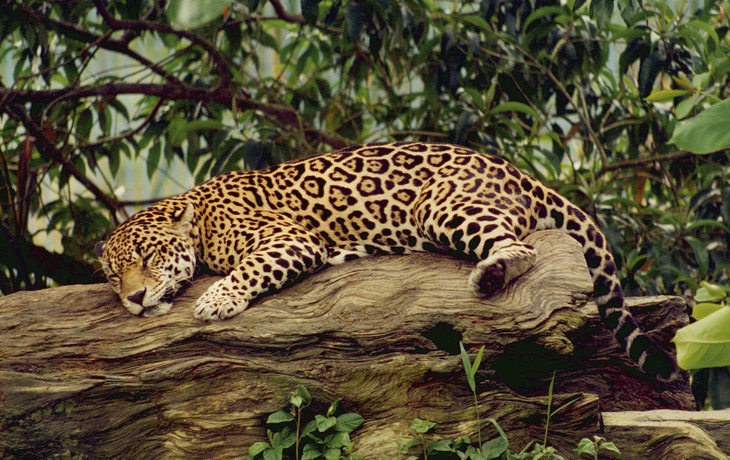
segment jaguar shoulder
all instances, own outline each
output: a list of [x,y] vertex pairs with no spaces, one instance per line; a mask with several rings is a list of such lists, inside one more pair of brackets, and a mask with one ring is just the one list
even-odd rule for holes
[[261,171],[227,173],[216,177],[179,196],[167,199],[139,212],[117,228],[107,241],[96,246],[106,275],[127,309],[135,315],[150,316],[164,314],[171,308],[173,295],[192,277],[198,261],[226,276],[208,289],[196,302],[195,316],[202,320],[225,319],[241,313],[255,298],[325,266],[373,254],[402,254],[417,251],[449,251],[477,262],[468,280],[470,288],[491,295],[534,265],[536,251],[521,239],[540,229],[562,229],[581,244],[594,284],[594,295],[602,319],[626,352],[647,374],[659,380],[671,380],[677,372],[674,358],[643,333],[627,310],[613,259],[603,234],[583,211],[502,159],[456,146],[420,143],[393,143],[359,146],[283,164]]

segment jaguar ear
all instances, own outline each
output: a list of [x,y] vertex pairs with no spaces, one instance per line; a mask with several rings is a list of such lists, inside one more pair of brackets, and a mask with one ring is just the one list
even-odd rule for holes
[[191,232],[193,226],[192,223],[194,215],[194,207],[192,203],[188,203],[184,210],[178,210],[173,214],[174,226],[176,233],[186,236]]
[[106,241],[101,241],[95,244],[95,251],[98,257],[100,258],[103,256],[103,252]]

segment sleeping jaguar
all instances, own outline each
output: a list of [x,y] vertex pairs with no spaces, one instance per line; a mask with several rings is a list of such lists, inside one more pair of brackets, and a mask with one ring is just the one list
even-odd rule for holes
[[615,265],[604,235],[583,211],[502,159],[451,145],[416,143],[395,143],[358,146],[283,164],[261,171],[225,173],[180,195],[162,201],[134,215],[114,231],[108,240],[96,246],[108,279],[130,313],[151,317],[169,312],[174,294],[193,277],[196,263],[203,262],[215,272],[227,275],[209,288],[196,302],[195,317],[202,320],[227,319],[244,311],[254,299],[323,267],[374,254],[403,254],[419,251],[447,251],[477,261],[467,283],[476,291],[490,295],[529,269],[538,257],[534,249],[520,240],[537,230],[558,228],[581,243],[594,285],[594,295],[604,324],[610,328],[623,349],[649,376],[662,381],[672,380],[676,372],[675,360],[640,330],[625,306]]

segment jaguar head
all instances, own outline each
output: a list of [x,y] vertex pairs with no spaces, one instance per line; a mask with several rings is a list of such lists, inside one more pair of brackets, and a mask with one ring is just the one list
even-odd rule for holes
[[115,230],[107,241],[97,243],[96,250],[108,280],[113,288],[119,295],[125,308],[135,315],[147,317],[157,316],[167,313],[172,306],[172,298],[181,287],[193,277],[196,261],[195,250],[191,233],[193,226],[194,206],[188,202],[184,207],[177,209],[168,209],[154,206],[139,212]]

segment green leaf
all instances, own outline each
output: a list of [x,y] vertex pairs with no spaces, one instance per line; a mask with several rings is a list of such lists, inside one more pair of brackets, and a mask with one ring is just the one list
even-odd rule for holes
[[719,230],[725,232],[729,231],[728,230],[725,225],[715,220],[707,219],[700,219],[689,224],[686,228],[688,230],[693,230],[698,228],[702,228],[707,229],[704,231],[709,231],[713,229]]
[[479,367],[482,359],[483,353],[485,349],[485,345],[482,345],[482,346],[478,352],[473,364],[472,363],[471,375],[474,376],[478,370]]
[[637,10],[637,6],[635,5],[634,0],[618,0],[618,4],[620,11],[621,16],[623,20],[626,25],[631,27],[633,25],[633,21],[632,21]]
[[655,81],[659,73],[664,66],[666,55],[657,48],[655,48],[649,55],[642,59],[639,70],[638,85],[639,93],[640,97],[645,98],[649,96],[652,90]]
[[578,446],[574,450],[575,454],[579,456],[585,453],[591,456],[596,457],[596,448],[594,442],[587,438],[580,439]]
[[689,98],[685,99],[678,104],[675,109],[675,115],[678,120],[681,120],[685,118],[691,113],[692,109],[696,106],[700,93],[696,92],[691,96]]
[[312,460],[321,457],[321,452],[316,444],[309,443],[304,446],[301,459],[304,460]]
[[276,449],[286,449],[290,447],[296,443],[297,436],[296,431],[292,430],[289,426],[285,426],[281,432],[277,432],[273,434],[272,447]]
[[268,449],[263,452],[263,456],[264,460],[283,460],[283,449],[279,448],[275,449]]
[[692,118],[677,123],[672,136],[669,142],[684,150],[699,154],[705,154],[714,152],[730,146],[730,131],[727,127],[730,119],[730,98],[711,106]]
[[180,117],[173,117],[168,126],[168,130],[167,134],[168,136],[169,142],[172,146],[179,147],[186,138],[188,132],[184,129],[187,122],[184,118]]
[[290,422],[295,420],[294,416],[288,412],[281,410],[274,413],[269,416],[267,420],[267,424],[274,424]]
[[698,289],[693,299],[698,302],[718,302],[727,297],[727,292],[721,287],[717,285],[702,281],[700,284],[701,287]]
[[661,90],[652,93],[645,98],[648,102],[663,102],[675,99],[674,98],[686,95],[691,92],[687,90]]
[[350,42],[354,42],[358,40],[367,20],[363,6],[357,3],[347,3],[345,10],[345,16],[346,24],[345,33],[346,39]]
[[599,445],[599,450],[607,450],[620,454],[621,452],[613,442],[601,442]]
[[486,115],[490,115],[503,112],[512,111],[521,112],[531,116],[536,119],[539,119],[539,115],[537,113],[533,108],[526,104],[518,102],[505,102],[490,110]]
[[679,366],[684,369],[695,369],[726,366],[730,366],[730,307],[725,307],[694,323],[679,329],[672,340],[675,344],[677,349],[677,358]]
[[335,425],[337,421],[335,417],[326,417],[318,414],[314,417],[317,424],[317,430],[320,432],[324,432],[331,428]]
[[217,18],[222,16],[224,9],[230,4],[230,0],[197,0],[193,1],[187,0],[168,0],[165,13],[170,23],[173,27],[185,30],[193,29],[201,26]]
[[702,276],[704,276],[708,272],[709,266],[709,253],[706,246],[705,242],[694,237],[689,236],[685,237],[685,238],[692,248],[693,248],[694,254]]
[[419,418],[414,418],[411,423],[410,428],[417,433],[424,434],[430,431],[437,426],[437,423],[432,422],[427,420],[423,420]]
[[461,113],[457,121],[455,129],[454,138],[454,143],[458,144],[462,144],[466,142],[467,138],[467,133],[472,129],[475,124],[479,119],[479,116],[468,110]]
[[364,418],[358,414],[354,413],[349,413],[338,416],[336,419],[336,423],[334,429],[339,432],[343,432],[350,433],[360,426],[364,422]]
[[126,105],[116,98],[108,99],[108,104],[116,110],[120,114],[124,117],[127,122],[130,122],[130,117]]
[[531,23],[536,20],[540,19],[544,17],[553,15],[555,16],[567,14],[566,13],[562,6],[546,6],[537,9],[532,12],[527,18],[522,26],[523,30],[528,30]]
[[319,6],[320,0],[301,0],[301,6],[302,14],[306,21],[310,26],[314,26],[316,24],[319,14]]
[[343,448],[350,446],[352,444],[348,433],[344,432],[339,432],[334,435],[328,438],[326,445],[329,449]]
[[187,122],[184,127],[185,131],[197,131],[211,129],[220,129],[226,126],[220,121],[215,119],[200,119]]
[[724,305],[715,303],[701,303],[694,306],[692,310],[692,317],[697,320],[700,320],[721,309],[726,307]]
[[316,440],[321,441],[312,434],[310,433],[314,433],[317,429],[317,424],[316,420],[311,420],[310,422],[306,424],[304,428],[302,429],[301,436],[303,438],[307,436],[308,436],[313,439],[318,439]]
[[429,454],[433,452],[453,452],[453,442],[450,440],[440,440],[428,444],[427,451]]
[[330,449],[325,452],[324,458],[327,460],[340,460],[341,453],[341,449]]
[[610,22],[614,7],[614,0],[592,0],[589,9],[589,14],[596,22],[599,28],[602,29],[606,27]]
[[296,394],[302,399],[304,403],[304,407],[306,407],[310,405],[312,401],[312,398],[306,387],[300,384],[297,385]]
[[93,124],[93,116],[91,110],[87,108],[80,113],[78,117],[77,123],[77,127],[76,131],[78,136],[85,140],[89,140],[90,135]]
[[472,391],[476,391],[476,386],[474,376],[472,373],[472,369],[471,362],[465,349],[462,342],[460,342],[460,352],[466,375],[468,383]]
[[325,416],[329,417],[333,415],[336,411],[341,400],[341,398],[337,398],[333,402],[328,409]]
[[629,66],[634,63],[638,59],[644,60],[649,54],[651,50],[650,44],[643,38],[636,38],[632,40],[627,44],[625,49],[619,58],[619,71],[622,75],[627,72]]
[[720,40],[718,35],[714,28],[708,23],[704,21],[697,20],[693,20],[685,24],[686,27],[694,27],[702,30],[713,40],[715,45],[716,50],[720,45]]
[[149,150],[147,160],[147,176],[151,179],[153,175],[157,170],[161,156],[162,146],[160,142],[155,142]]
[[485,455],[486,459],[494,459],[498,458],[504,454],[508,450],[509,446],[509,441],[505,438],[500,436],[484,443],[481,449],[483,454]]
[[268,443],[264,442],[257,442],[250,446],[248,452],[251,457],[253,457],[266,450],[266,449],[270,449],[271,447]]
[[412,447],[419,446],[423,444],[423,440],[416,438],[414,438],[402,444],[400,444],[400,452],[404,452],[408,450]]
[[241,48],[243,35],[240,24],[228,24],[224,29],[225,36],[229,43],[229,47],[228,52],[234,56]]

